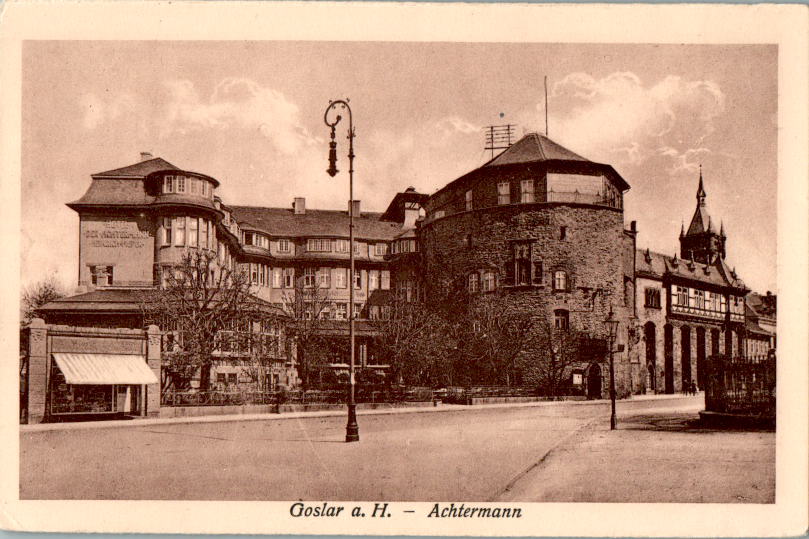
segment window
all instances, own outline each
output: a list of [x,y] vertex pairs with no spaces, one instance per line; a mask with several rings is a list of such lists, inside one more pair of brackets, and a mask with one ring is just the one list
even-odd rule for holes
[[527,285],[531,284],[531,247],[530,243],[518,243],[513,246],[514,270],[514,285]]
[[285,288],[294,288],[294,268],[284,268],[284,284],[283,282]]
[[566,272],[562,270],[558,270],[554,272],[554,291],[568,291],[568,277]]
[[331,240],[327,239],[319,238],[311,238],[307,240],[307,252],[331,252]]
[[720,312],[727,312],[727,300],[726,296],[722,295],[721,297],[720,295]]
[[163,245],[168,246],[172,245],[172,218],[168,217],[163,217]]
[[566,240],[567,226],[562,226],[560,227],[559,238],[561,240]]
[[382,270],[380,276],[381,274],[380,281],[380,288],[383,290],[390,290],[390,270]]
[[174,190],[174,176],[172,175],[168,175],[164,177],[163,192],[166,193],[172,193]]
[[438,210],[433,213],[433,220],[443,218],[445,215],[445,210]]
[[248,266],[250,266],[250,282],[253,284],[259,284],[258,269],[258,265],[252,263]]
[[336,288],[347,288],[346,270],[345,268],[335,268],[335,284]]
[[376,243],[375,246],[375,255],[380,256],[387,254],[387,244],[383,243]]
[[201,195],[207,197],[208,195],[208,182],[206,181],[201,181],[203,180],[200,181],[201,185]]
[[186,190],[186,178],[183,176],[177,176],[176,179],[176,192],[180,193],[184,193]]
[[310,288],[314,286],[316,276],[316,272],[315,268],[304,268],[303,281],[304,287]]
[[495,290],[496,286],[496,278],[494,272],[485,272],[483,276],[483,292],[490,292]]
[[354,303],[353,316],[355,319],[360,318],[360,315],[362,311],[362,303]]
[[113,266],[105,266],[97,265],[95,266],[90,266],[91,280],[91,284],[98,286],[109,286],[113,285]]
[[376,320],[380,319],[380,311],[379,306],[375,305],[371,305],[370,307],[369,305],[369,318],[372,320]]
[[360,255],[361,253],[361,248],[362,244],[358,242],[355,241],[354,246],[354,254],[356,255]]
[[569,311],[561,309],[554,310],[554,328],[558,330],[565,331],[569,330]]
[[288,252],[290,251],[290,247],[289,240],[287,239],[279,239],[278,242],[278,251],[281,252]]
[[543,261],[534,261],[533,266],[534,264],[533,273],[533,284],[542,284],[544,280],[543,277]]
[[348,253],[348,240],[342,239],[337,239],[339,240],[335,240],[335,252],[342,253]]
[[501,205],[510,204],[510,182],[500,182],[497,187],[498,189],[498,204]]
[[244,244],[247,245],[252,245],[254,244],[253,239],[253,233],[249,232],[244,232]]
[[201,248],[209,248],[209,235],[208,231],[209,223],[207,220],[201,219],[200,222],[200,233],[199,244]]
[[198,247],[198,225],[199,227],[198,218],[189,218],[188,241],[188,245],[194,247]]
[[644,292],[645,292],[645,307],[654,308],[661,308],[661,297],[659,288],[647,287]]
[[477,293],[479,289],[479,274],[476,272],[469,274],[468,281],[468,289],[469,293]]
[[195,178],[189,178],[189,190],[190,194],[195,195],[199,194],[199,182],[200,181]]
[[465,194],[465,207],[466,211],[469,211],[473,209],[472,194],[472,190],[468,190]]
[[227,373],[227,383],[230,384],[236,384],[237,382],[237,374],[235,373]]
[[531,178],[527,180],[522,180],[520,184],[521,192],[521,203],[531,203],[535,202],[534,189],[534,182]]
[[361,289],[361,271],[357,270],[355,270],[354,275],[354,288],[357,289]]
[[275,288],[281,288],[282,282],[282,268],[272,268],[272,286]]
[[179,246],[183,246],[186,244],[185,231],[185,227],[186,217],[179,217],[175,219],[175,227],[176,232],[175,237],[175,245]]
[[695,307],[699,309],[705,309],[705,295],[704,291],[700,290],[695,290],[695,297],[694,295],[695,303]]
[[343,320],[347,319],[347,303],[337,303],[336,305],[335,318],[339,320]]
[[369,270],[368,277],[368,283],[369,291],[375,290],[379,288],[379,274],[378,270]]
[[318,271],[318,275],[317,280],[319,288],[330,288],[330,272],[331,274],[330,268],[320,268]]

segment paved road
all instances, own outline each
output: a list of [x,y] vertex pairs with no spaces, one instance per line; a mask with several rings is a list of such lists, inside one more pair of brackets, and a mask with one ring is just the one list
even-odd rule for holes
[[[608,422],[608,404],[563,403],[548,406],[483,408],[454,411],[359,416],[361,443],[343,444],[345,417],[331,417],[138,426],[118,428],[25,432],[21,435],[20,494],[22,499],[328,500],[453,501],[483,501],[501,498],[519,477],[529,477],[551,450],[575,440],[581,433],[603,428]],[[695,413],[703,407],[701,397],[619,402],[619,418],[642,414]]]

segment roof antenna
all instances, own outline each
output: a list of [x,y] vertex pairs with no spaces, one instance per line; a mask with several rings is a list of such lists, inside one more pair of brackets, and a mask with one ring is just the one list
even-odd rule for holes
[[548,102],[547,79],[547,74],[544,78],[545,103],[545,132],[546,138],[548,135]]

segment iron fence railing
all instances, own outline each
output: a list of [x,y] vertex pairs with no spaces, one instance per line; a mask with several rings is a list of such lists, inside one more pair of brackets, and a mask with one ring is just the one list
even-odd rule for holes
[[468,387],[449,387],[437,392],[437,396],[441,398],[444,402],[453,403],[464,404],[468,403],[470,399],[477,398],[510,397],[537,397],[539,396],[537,387],[521,386],[472,386]]
[[767,356],[736,357],[720,356],[712,356],[707,363],[707,376],[705,390],[705,402],[706,410],[715,412],[767,416],[774,417],[776,404],[776,363],[774,353]]

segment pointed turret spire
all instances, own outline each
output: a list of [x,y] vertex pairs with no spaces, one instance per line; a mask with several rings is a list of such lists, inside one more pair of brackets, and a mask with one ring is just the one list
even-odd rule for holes
[[724,238],[726,237],[723,224],[723,221],[720,221],[720,237]]
[[699,181],[698,188],[696,196],[698,203],[701,207],[705,205],[706,192],[705,192],[703,184],[702,166],[700,163],[699,168]]
[[681,221],[681,230],[680,235],[681,239],[684,235],[685,237],[684,221]]

